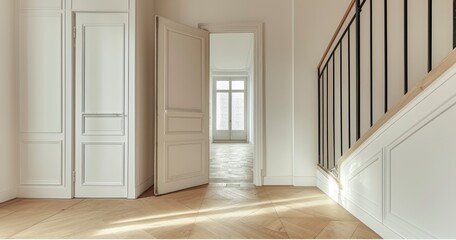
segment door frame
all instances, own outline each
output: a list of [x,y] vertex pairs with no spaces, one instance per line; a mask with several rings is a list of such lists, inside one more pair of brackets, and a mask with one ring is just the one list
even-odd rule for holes
[[264,51],[263,44],[264,40],[263,31],[263,22],[244,22],[242,23],[224,23],[220,24],[214,23],[202,23],[198,24],[199,28],[209,31],[210,34],[217,33],[252,33],[254,36],[254,51],[253,55],[254,65],[253,92],[254,96],[253,101],[253,114],[249,117],[253,118],[253,140],[254,144],[253,175],[253,182],[255,186],[263,186],[263,179],[265,171],[264,167],[265,165],[265,125],[264,86],[264,74],[263,64],[264,60],[263,55]]

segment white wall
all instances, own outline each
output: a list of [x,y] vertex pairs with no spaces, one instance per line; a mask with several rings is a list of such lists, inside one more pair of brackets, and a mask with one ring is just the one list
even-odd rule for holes
[[155,101],[154,94],[155,52],[155,37],[154,1],[146,0],[137,0],[136,25],[136,117],[136,195],[138,196],[150,187],[153,183],[154,165],[153,166],[154,154],[154,134],[155,118],[154,111]]
[[175,21],[196,27],[200,23],[228,23],[260,21],[265,23],[265,78],[266,142],[266,183],[278,183],[291,184],[292,164],[292,89],[292,75],[291,71],[292,55],[291,45],[292,41],[292,20],[291,16],[292,8],[292,0],[233,0],[225,1],[203,0],[156,0],[155,7],[157,14]]
[[16,45],[17,41],[15,28],[16,8],[15,4],[16,0],[0,0],[0,82],[0,112],[1,113],[0,124],[0,202],[2,202],[16,197],[18,172],[18,140],[17,135],[18,129],[18,125],[17,82],[17,58]]
[[350,1],[348,0],[295,0],[294,5],[294,112],[294,167],[295,185],[310,185],[315,184],[315,172],[317,160],[318,139],[317,130],[318,119],[317,108],[317,66]]

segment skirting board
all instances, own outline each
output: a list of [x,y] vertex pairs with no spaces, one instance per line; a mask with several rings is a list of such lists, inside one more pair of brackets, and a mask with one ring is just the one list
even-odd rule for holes
[[0,203],[2,203],[16,198],[17,196],[17,194],[16,189],[6,189],[8,190],[4,190],[0,191]]
[[289,177],[284,177],[268,176],[269,177],[264,177],[264,184],[262,185],[269,186],[316,186],[316,177],[312,176]]
[[32,187],[20,186],[18,189],[17,197],[22,198],[52,198],[67,199],[71,199],[72,197],[72,193],[67,190],[63,188],[40,188]]
[[293,178],[293,185],[296,186],[313,187],[314,187],[317,185],[317,181],[315,176],[296,176],[294,177]]
[[292,186],[293,184],[292,177],[288,177],[272,176],[267,176],[265,177],[264,178],[263,185],[268,186]]
[[335,201],[343,207],[361,221],[367,226],[373,230],[383,238],[388,239],[398,239],[403,238],[397,234],[377,220],[369,214],[360,208],[352,202],[343,196],[339,188],[337,183],[333,180],[329,178],[319,171],[317,171],[317,187]]
[[143,193],[151,187],[153,186],[154,177],[150,177],[142,183],[136,186],[136,198],[137,198]]

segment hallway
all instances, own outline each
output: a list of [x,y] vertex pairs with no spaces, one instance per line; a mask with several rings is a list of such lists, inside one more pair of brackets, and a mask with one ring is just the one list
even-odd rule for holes
[[253,184],[253,145],[244,143],[215,143],[210,146],[210,183],[218,183],[241,184]]

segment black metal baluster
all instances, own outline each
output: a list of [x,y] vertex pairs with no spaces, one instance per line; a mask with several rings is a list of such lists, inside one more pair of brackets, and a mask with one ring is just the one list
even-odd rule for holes
[[341,39],[339,47],[340,47],[340,68],[339,95],[340,118],[340,151],[342,157],[343,155],[343,90],[343,85],[342,87],[343,81],[343,48],[343,39]]
[[328,69],[329,69],[328,65],[326,65],[326,105],[326,167],[330,166],[329,165],[329,73]]
[[321,74],[322,76],[322,159],[321,166],[324,167],[325,157],[325,73],[325,67],[324,67]]
[[370,0],[370,126],[374,125],[373,124],[373,5],[372,7],[373,2],[374,1]]
[[321,75],[320,67],[318,70],[318,163],[320,166],[321,160],[321,152],[322,154],[321,147],[321,109],[321,87],[322,73]]
[[456,0],[453,0],[453,48],[456,48]]
[[360,58],[361,54],[360,43],[361,38],[360,37],[361,32],[360,28],[361,26],[360,17],[361,17],[360,12],[361,11],[360,6],[360,0],[356,0],[356,53],[356,86],[357,92],[356,90],[357,106],[357,127],[356,131],[357,141],[360,137],[360,122],[361,118],[360,113],[360,91],[361,69],[361,63]]
[[404,0],[404,93],[405,95],[408,91],[408,80],[409,82],[408,75],[408,70],[409,72],[408,65],[408,0]]
[[[332,128],[333,138],[332,137],[333,143],[332,147],[333,153],[333,163],[335,163],[336,156],[335,153],[336,149],[335,142],[335,62],[336,58],[334,53],[332,57],[333,67],[333,72],[332,91],[332,118],[333,116],[332,124],[333,124]],[[337,44],[335,48],[336,50],[337,48]],[[332,166],[334,166],[333,164]]]
[[432,69],[432,53],[433,55],[432,46],[432,33],[433,29],[432,24],[432,0],[428,0],[428,71],[429,73]]
[[388,0],[384,0],[384,57],[385,78],[384,85],[384,112],[385,114],[388,110]]
[[350,28],[348,28],[348,63],[347,61],[348,65],[348,134],[349,144],[349,148],[351,148],[351,45]]

